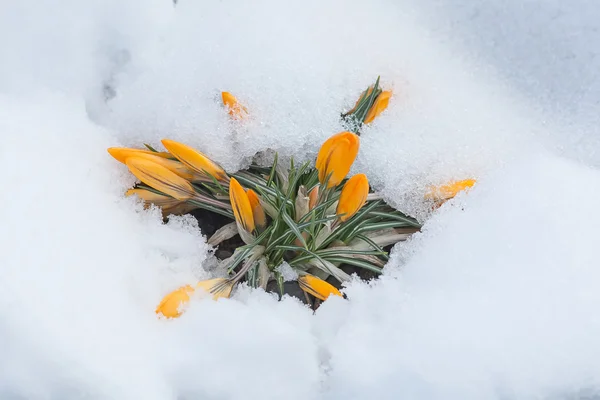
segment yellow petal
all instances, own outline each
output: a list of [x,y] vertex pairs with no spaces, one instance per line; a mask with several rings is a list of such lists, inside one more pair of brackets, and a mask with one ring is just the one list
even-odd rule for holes
[[305,275],[298,278],[298,281],[302,290],[310,294],[323,301],[327,299],[330,295],[334,295],[342,297],[341,292],[332,285],[327,282],[316,277],[312,275]]
[[366,202],[369,191],[369,184],[366,175],[362,174],[357,174],[350,178],[345,184],[341,192],[336,212],[339,215],[342,222],[346,221],[356,214]]
[[181,306],[188,303],[190,299],[190,295],[194,292],[194,288],[189,285],[186,285],[166,295],[162,300],[155,311],[157,314],[161,314],[168,318],[174,318],[178,317],[182,314],[181,310]]
[[329,138],[322,146],[318,154],[315,166],[319,172],[319,179],[322,185],[326,179],[331,173],[327,186],[329,188],[339,185],[348,173],[357,155],[359,149],[360,141],[357,135],[351,132],[341,132]]
[[236,221],[247,231],[251,233],[255,228],[252,207],[247,194],[243,188],[235,178],[231,178],[229,188],[230,200]]
[[260,204],[260,200],[257,194],[251,188],[246,191],[252,209],[253,217],[255,224],[263,229],[266,225],[266,216],[264,210]]
[[154,154],[141,153],[133,155],[136,157],[146,159],[161,165],[166,168],[183,178],[189,181],[194,181],[197,177],[196,172],[192,170],[179,161],[156,156]]
[[235,96],[228,92],[222,92],[222,96],[223,104],[228,108],[228,112],[231,117],[235,119],[239,120],[243,119],[247,117],[248,113],[247,109],[241,105]]
[[197,172],[204,175],[208,174],[219,180],[226,179],[227,175],[225,171],[217,164],[200,152],[187,145],[168,139],[163,139],[162,142],[165,147],[171,154],[188,167]]
[[123,148],[111,147],[106,150],[118,161],[125,164],[127,158],[136,155],[147,154],[163,158],[170,158],[173,156],[167,152],[154,152],[147,150],[128,148]]
[[151,203],[157,206],[162,207],[172,207],[181,203],[181,201],[173,198],[169,196],[162,195],[145,189],[138,188],[136,189],[130,189],[124,194],[127,196],[136,195],[147,203]]
[[179,200],[187,200],[195,195],[195,191],[189,182],[161,165],[146,159],[135,157],[127,157],[126,164],[132,173],[145,184],[167,195]]
[[369,124],[378,116],[388,107],[389,101],[392,95],[392,91],[382,91],[376,99],[374,103],[367,114],[364,121],[365,124]]
[[445,185],[437,186],[430,187],[430,191],[425,195],[425,198],[438,201],[451,199],[456,196],[459,192],[467,189],[472,187],[476,183],[476,179],[466,179],[464,180],[451,182]]
[[213,295],[213,300],[216,300],[220,298],[229,298],[233,287],[233,283],[225,278],[216,278],[213,279],[201,281],[197,283],[196,288],[199,288]]

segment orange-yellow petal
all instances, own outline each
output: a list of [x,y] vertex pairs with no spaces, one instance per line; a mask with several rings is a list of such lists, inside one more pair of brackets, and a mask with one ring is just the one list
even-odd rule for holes
[[192,170],[182,163],[176,160],[160,157],[153,154],[140,153],[138,154],[133,154],[132,156],[149,160],[156,163],[161,165],[166,168],[183,178],[189,181],[195,180],[197,176],[195,171]]
[[354,216],[366,202],[369,191],[369,184],[366,175],[362,174],[357,174],[352,177],[345,183],[341,193],[336,212],[340,216],[340,220],[344,222]]
[[378,116],[388,107],[389,101],[392,95],[392,91],[382,91],[376,99],[374,103],[367,114],[364,121],[365,124],[369,124]]
[[181,201],[173,198],[169,196],[158,194],[149,190],[139,188],[127,190],[125,194],[127,196],[136,195],[146,203],[150,203],[160,207],[172,207],[181,203]]
[[190,299],[190,295],[194,292],[194,288],[189,285],[186,285],[166,295],[162,300],[158,306],[155,311],[157,314],[161,314],[168,318],[175,318],[179,317],[182,313],[181,306],[187,304]]
[[263,228],[266,226],[266,216],[263,208],[260,203],[258,196],[252,189],[248,189],[247,192],[248,199],[249,199],[253,214],[253,218],[256,226]]
[[323,301],[327,299],[330,295],[334,295],[342,297],[341,292],[332,285],[327,282],[316,277],[312,275],[305,275],[298,278],[298,281],[302,290],[310,294]]
[[167,152],[155,152],[141,149],[125,148],[112,147],[107,149],[110,155],[114,157],[118,161],[125,164],[127,158],[136,155],[147,154],[167,159],[173,156]]
[[426,199],[434,200],[439,201],[444,201],[450,199],[454,197],[461,191],[471,188],[476,183],[476,179],[466,179],[459,181],[454,181],[440,186],[436,186],[430,187],[429,192],[425,196]]
[[235,96],[228,92],[222,92],[222,100],[224,105],[228,108],[228,112],[231,117],[235,119],[239,120],[243,119],[247,117],[248,113],[247,109],[241,105]]
[[162,142],[165,147],[175,157],[189,168],[199,173],[204,175],[208,174],[219,180],[226,179],[227,175],[225,171],[217,164],[200,152],[187,145],[168,139],[163,139]]
[[216,300],[220,298],[229,298],[233,287],[233,283],[225,278],[216,278],[213,279],[201,281],[197,283],[196,288],[199,288],[213,295],[213,300]]
[[315,165],[319,172],[319,179],[322,185],[331,173],[327,185],[327,189],[339,185],[348,173],[357,155],[359,149],[360,141],[358,136],[351,132],[341,132],[329,138],[322,146],[318,154]]
[[230,200],[236,221],[247,231],[251,233],[255,228],[253,213],[250,201],[246,192],[235,178],[231,178],[229,188]]
[[126,164],[130,171],[145,184],[167,195],[179,200],[187,200],[195,195],[195,191],[189,182],[183,178],[161,165],[147,159],[136,157],[127,157]]

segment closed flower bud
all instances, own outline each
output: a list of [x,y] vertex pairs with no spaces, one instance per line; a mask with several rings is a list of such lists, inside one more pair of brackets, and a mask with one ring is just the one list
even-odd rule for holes
[[382,91],[379,95],[369,110],[364,120],[364,124],[369,124],[378,116],[388,107],[389,101],[392,95],[392,91]]
[[183,178],[161,165],[147,159],[136,157],[130,157],[126,159],[126,164],[132,173],[145,184],[167,195],[179,200],[187,200],[195,196],[195,191],[189,182]]
[[218,180],[226,180],[227,176],[226,172],[217,164],[200,152],[187,145],[168,139],[163,139],[162,142],[165,147],[171,154],[188,167],[200,174],[205,175],[209,175]]
[[127,158],[135,155],[139,155],[146,154],[155,156],[167,159],[173,157],[170,153],[166,152],[155,152],[148,150],[128,148],[111,147],[107,149],[110,155],[114,157],[118,161],[125,164]]
[[239,120],[246,118],[248,116],[248,112],[246,108],[240,104],[236,97],[231,94],[232,93],[226,92],[222,92],[222,100],[224,105],[228,110],[229,115],[234,119]]
[[220,298],[228,298],[230,295],[234,284],[225,278],[215,278],[198,282],[195,288],[190,285],[184,286],[166,295],[159,304],[155,312],[169,318],[178,318],[182,313],[182,306],[186,305],[197,288],[213,295],[212,296],[213,300],[216,300]]
[[327,179],[327,189],[339,185],[349,172],[358,152],[360,143],[359,137],[355,134],[350,132],[341,132],[329,138],[322,146],[318,154],[316,162],[316,167],[319,172],[319,180],[323,185]]
[[239,225],[246,231],[250,233],[255,230],[255,226],[252,208],[250,201],[246,192],[235,178],[231,178],[229,188],[230,201],[231,203],[235,218]]
[[429,192],[425,196],[426,199],[437,201],[445,201],[450,199],[454,197],[461,191],[471,188],[476,183],[476,179],[465,179],[467,180],[455,181],[439,186],[430,187]]
[[182,313],[181,307],[188,303],[190,299],[190,295],[194,293],[194,289],[191,285],[186,285],[166,295],[162,300],[158,306],[155,312],[164,316],[168,318],[175,318],[179,317]]
[[298,278],[298,281],[302,290],[323,301],[327,299],[331,295],[343,297],[342,296],[341,292],[332,285],[327,282],[312,275],[305,275]]
[[248,199],[250,203],[253,215],[253,219],[257,227],[264,228],[266,225],[266,216],[262,206],[261,205],[260,200],[257,194],[252,189],[248,189],[247,192]]
[[357,174],[350,178],[345,184],[341,192],[336,212],[341,217],[339,217],[342,222],[348,221],[366,202],[369,190],[369,184],[366,175],[362,174]]

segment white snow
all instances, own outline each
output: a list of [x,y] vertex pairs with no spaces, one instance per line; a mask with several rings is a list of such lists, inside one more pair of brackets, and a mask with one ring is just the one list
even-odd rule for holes
[[[489,1],[478,6],[493,23],[473,24],[468,5],[453,1],[458,7],[450,17],[435,2],[311,0],[294,3],[270,0],[205,2],[154,0],[59,2],[25,0],[4,4],[0,17],[0,115],[2,183],[0,217],[0,399],[368,399],[498,399],[571,398],[600,389],[600,335],[597,234],[600,185],[594,117],[554,106],[568,101],[569,82],[562,82],[559,97],[551,89],[567,65],[566,81],[598,61],[580,51],[591,43],[584,35],[572,51],[582,56],[575,64],[534,52],[528,75],[521,72],[529,54],[520,50],[518,66],[482,54],[477,37],[491,24],[509,24],[520,8],[508,1],[505,5],[506,20],[492,20]],[[363,171],[393,205],[427,219],[423,232],[397,247],[382,279],[375,283],[353,282],[345,291],[349,299],[331,298],[315,314],[291,297],[278,302],[274,296],[242,287],[230,300],[194,299],[183,317],[172,322],[155,318],[154,309],[162,296],[180,285],[211,277],[208,245],[193,219],[175,218],[163,225],[159,210],[146,210],[122,194],[135,180],[105,150],[110,146],[154,144],[166,136],[198,147],[232,171],[245,165],[256,151],[271,148],[300,159],[312,159],[323,139],[340,130],[338,117],[378,75],[396,93],[389,109],[364,131],[355,171]],[[474,189],[449,202],[431,216],[421,200],[426,185],[474,176],[479,180]],[[253,118],[246,124],[232,124],[214,97],[222,90],[232,91],[249,109]],[[497,40],[507,54],[520,37],[503,31]],[[104,103],[103,85],[112,84],[117,96]],[[588,109],[599,99],[588,92],[579,110]],[[530,30],[543,34],[552,14]],[[523,86],[524,76],[549,80]]]

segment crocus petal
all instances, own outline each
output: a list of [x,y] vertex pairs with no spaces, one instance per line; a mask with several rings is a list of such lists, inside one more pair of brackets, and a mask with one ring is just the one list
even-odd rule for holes
[[322,146],[319,152],[315,165],[319,172],[319,179],[322,185],[330,175],[327,185],[327,189],[339,185],[348,173],[357,155],[359,149],[360,141],[357,135],[351,132],[341,132],[328,139]]
[[378,116],[388,107],[389,101],[392,95],[392,91],[383,91],[377,98],[367,114],[364,121],[365,124],[369,124]]
[[173,157],[170,153],[166,152],[154,152],[147,150],[128,148],[124,148],[112,147],[107,149],[110,155],[114,157],[118,161],[125,164],[127,157],[134,156],[143,154],[147,154],[167,159]]
[[263,208],[261,205],[260,200],[257,194],[251,189],[247,189],[247,195],[252,209],[253,217],[256,226],[263,228],[266,226],[266,216]]
[[248,113],[247,109],[241,105],[235,96],[228,92],[222,92],[222,96],[223,104],[228,108],[228,112],[231,117],[235,119],[239,120],[243,119],[247,117]]
[[126,159],[126,164],[132,173],[145,184],[161,192],[179,200],[187,200],[195,195],[195,191],[189,182],[163,166],[146,159],[135,157],[130,157]]
[[432,187],[431,186],[429,192],[425,196],[426,199],[441,201],[450,199],[454,197],[461,191],[471,188],[476,183],[476,179],[466,179],[464,180],[451,182],[444,185]]
[[161,165],[166,168],[183,178],[189,181],[194,181],[197,177],[197,173],[189,168],[185,165],[177,160],[169,159],[157,156],[153,154],[143,153],[133,154],[133,155],[134,157],[146,159]]
[[255,227],[252,208],[250,201],[246,192],[235,178],[231,178],[229,188],[230,200],[236,221],[248,232],[254,231]]
[[343,222],[349,220],[366,202],[369,190],[369,184],[366,175],[362,174],[357,174],[350,178],[345,184],[341,192],[336,212],[336,214],[340,215],[340,220]]
[[168,318],[177,318],[182,314],[181,310],[181,306],[187,304],[190,299],[190,295],[194,292],[194,288],[189,285],[186,285],[166,295],[162,300],[156,309],[156,313],[164,316]]
[[229,298],[233,287],[233,283],[225,278],[217,278],[213,279],[201,281],[197,283],[196,288],[202,289],[204,291],[213,295],[213,300],[216,300],[220,298]]
[[163,139],[162,142],[166,149],[180,161],[188,167],[197,172],[204,175],[208,174],[219,180],[226,179],[227,175],[225,171],[217,164],[200,152],[187,145],[168,139]]
[[312,275],[305,275],[298,278],[298,281],[302,290],[323,301],[327,299],[330,295],[334,295],[342,297],[341,292],[332,285],[327,282]]
[[181,203],[181,201],[174,198],[153,192],[152,191],[140,188],[126,190],[125,196],[136,195],[145,202],[153,204],[160,207],[172,207]]

